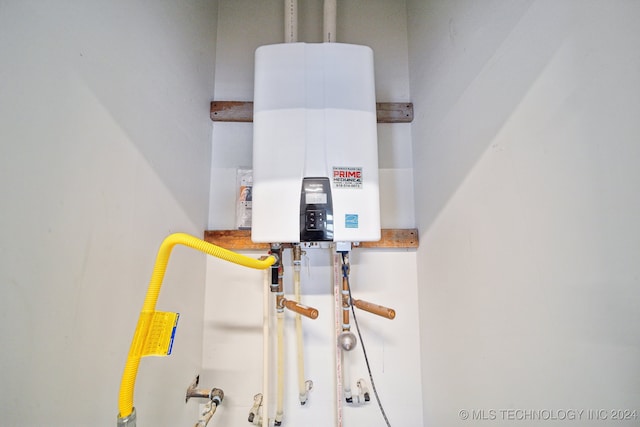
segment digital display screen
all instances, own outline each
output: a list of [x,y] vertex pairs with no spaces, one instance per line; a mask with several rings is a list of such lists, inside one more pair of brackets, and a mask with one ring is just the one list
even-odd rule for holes
[[327,202],[327,194],[323,192],[322,193],[316,192],[306,192],[305,195],[305,203],[308,204],[326,204]]

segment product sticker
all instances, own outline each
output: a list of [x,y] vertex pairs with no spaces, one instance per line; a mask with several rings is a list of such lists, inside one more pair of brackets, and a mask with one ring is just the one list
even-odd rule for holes
[[252,169],[239,168],[236,173],[236,180],[238,190],[236,202],[236,225],[238,229],[251,229],[252,211]]
[[345,214],[345,228],[359,228],[358,219],[358,214]]
[[336,188],[357,189],[361,189],[363,185],[363,178],[362,167],[337,167],[333,166],[333,187]]

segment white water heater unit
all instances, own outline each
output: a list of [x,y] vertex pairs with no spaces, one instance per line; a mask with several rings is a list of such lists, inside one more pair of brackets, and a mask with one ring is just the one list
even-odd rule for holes
[[253,242],[288,243],[324,241],[347,242],[376,241],[380,239],[380,227],[376,111],[373,56],[370,47],[336,43],[287,43],[263,46],[256,50],[255,66],[253,160],[253,197],[252,238]]

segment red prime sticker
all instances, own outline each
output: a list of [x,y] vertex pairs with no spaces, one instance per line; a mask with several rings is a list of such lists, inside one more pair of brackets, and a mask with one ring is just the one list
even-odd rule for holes
[[337,167],[333,166],[333,188],[346,188],[357,189],[362,188],[363,184],[363,180],[362,167]]

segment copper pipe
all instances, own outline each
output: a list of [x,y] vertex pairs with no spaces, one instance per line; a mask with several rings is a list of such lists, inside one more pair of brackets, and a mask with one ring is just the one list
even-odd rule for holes
[[349,285],[347,277],[343,277],[342,282],[342,313],[343,321],[342,319],[343,327],[343,331],[347,331],[350,330],[350,318],[349,314],[350,304],[349,289]]
[[348,276],[350,271],[349,253],[343,253],[342,260],[343,263],[342,268],[343,273],[342,284],[342,327],[343,331],[350,331],[350,318],[349,311],[351,307],[349,281]]
[[391,319],[391,320],[395,318],[396,314],[395,310],[390,308],[375,304],[366,301],[360,300],[355,300],[355,298],[352,302],[354,306],[360,309],[385,318]]
[[278,244],[273,244],[271,250],[271,254],[277,257],[277,262],[275,266],[277,265],[277,278],[272,276],[272,281],[271,290],[276,293],[276,300],[275,302],[277,311],[283,311],[284,289],[283,281],[284,273],[284,266],[282,262],[282,247]]
[[317,309],[303,305],[295,301],[288,300],[284,298],[281,298],[282,304],[281,306],[285,307],[290,310],[305,316],[312,319],[316,319],[319,314]]
[[282,293],[278,292],[276,296],[276,311],[282,311],[285,306],[285,304],[287,301]]
[[299,244],[295,244],[292,248],[293,260],[295,262],[299,262],[301,259],[302,254],[302,250]]

